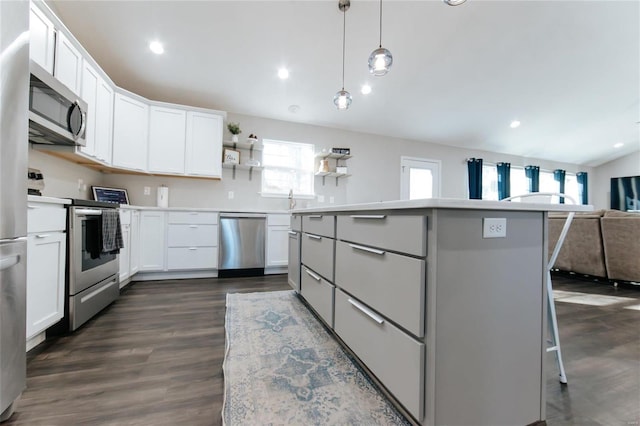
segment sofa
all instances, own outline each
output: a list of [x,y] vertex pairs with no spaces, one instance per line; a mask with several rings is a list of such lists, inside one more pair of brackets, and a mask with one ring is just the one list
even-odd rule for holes
[[[576,213],[568,232],[561,250],[554,265],[554,269],[571,272],[592,277],[596,279],[603,279],[615,282],[623,281],[627,282],[640,283],[640,213],[632,213],[615,210],[599,210],[594,212]],[[549,258],[552,253],[567,217],[568,213],[549,213]]]

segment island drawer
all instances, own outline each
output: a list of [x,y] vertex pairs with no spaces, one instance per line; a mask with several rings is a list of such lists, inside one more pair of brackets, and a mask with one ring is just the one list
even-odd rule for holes
[[304,298],[332,329],[333,327],[334,292],[335,287],[308,268],[303,266],[301,276],[301,293]]
[[218,225],[198,224],[168,224],[168,247],[202,247],[209,246],[211,247],[218,246]]
[[290,219],[290,228],[294,231],[298,231],[299,233],[302,229],[302,217],[299,215],[292,215]]
[[425,260],[397,254],[360,245],[338,241],[336,245],[335,276],[334,283],[339,287],[344,289],[381,313],[397,324],[419,337],[424,336],[425,282]]
[[191,212],[168,212],[168,223],[185,224],[207,224],[214,225],[218,223],[218,212],[203,212],[193,211]]
[[414,215],[410,216],[400,215],[372,214],[354,214],[352,215],[338,215],[337,220],[337,239],[344,240],[370,246],[418,256],[426,256],[426,239],[427,217]]
[[318,214],[316,215],[306,215],[302,217],[302,226],[305,232],[332,238],[335,238],[335,215],[324,215]]
[[335,307],[334,328],[336,332],[349,347],[410,413],[418,419],[422,419],[424,402],[424,370],[425,346],[388,322],[381,316],[355,298],[348,295],[336,288],[335,297]]
[[215,269],[218,265],[218,247],[169,247],[167,250],[167,266],[168,270],[181,270],[204,269]]
[[334,254],[335,240],[317,235],[305,233],[303,233],[301,247],[301,263],[310,268],[328,280],[333,282],[334,270]]

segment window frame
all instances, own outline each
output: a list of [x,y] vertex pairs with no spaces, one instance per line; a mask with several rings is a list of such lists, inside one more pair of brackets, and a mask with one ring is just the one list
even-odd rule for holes
[[[292,170],[309,175],[311,184],[311,193],[296,193],[295,188],[293,188],[293,194],[296,199],[316,199],[315,186],[315,175],[314,171],[315,167],[315,146],[310,143],[270,139],[266,138],[262,140],[263,150],[263,158],[261,182],[260,195],[265,198],[289,198],[289,189],[285,192],[273,192],[265,191],[265,171],[271,170],[280,171]],[[266,164],[264,154],[266,145],[272,142],[281,145],[289,145],[298,146],[300,150],[304,146],[305,148],[310,150],[310,156],[311,156],[309,169],[279,165],[275,166]]]

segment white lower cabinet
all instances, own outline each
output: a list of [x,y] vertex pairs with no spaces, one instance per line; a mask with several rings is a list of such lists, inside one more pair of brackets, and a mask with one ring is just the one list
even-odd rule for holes
[[27,216],[28,229],[27,244],[27,289],[26,336],[27,340],[35,337],[63,318],[64,312],[66,249],[66,210],[62,204],[56,204],[42,203],[29,201]]
[[210,212],[169,212],[167,230],[168,241],[167,256],[167,269],[171,271],[182,270],[216,269],[218,265],[218,214]]
[[140,265],[140,212],[134,209],[131,213],[130,240],[130,257],[129,261],[130,265],[130,276],[134,275],[139,271]]
[[290,221],[290,215],[286,214],[267,214],[266,259],[266,268],[270,267],[287,266],[288,262],[288,252]]
[[165,219],[166,213],[162,211],[141,211],[140,216],[140,259],[139,271],[163,271],[165,268],[165,252],[166,248],[165,237]]
[[65,269],[66,247],[66,234],[62,232],[45,233],[28,235],[27,252],[28,259],[27,268],[27,338],[28,339],[45,330],[63,318],[64,311]]

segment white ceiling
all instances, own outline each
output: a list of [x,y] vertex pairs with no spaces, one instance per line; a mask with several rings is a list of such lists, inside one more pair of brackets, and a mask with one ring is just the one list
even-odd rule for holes
[[[336,1],[57,1],[48,3],[117,85],[155,100],[213,108],[231,112],[523,156],[595,166],[640,148],[640,5],[639,1],[495,1],[469,0],[459,7],[451,7],[438,0],[383,2],[383,43],[394,55],[392,72],[382,78],[368,75],[367,56],[378,45],[378,1],[353,0],[346,17],[346,64],[345,87],[354,97],[349,111],[337,111],[332,102],[335,92],[341,88],[342,16]],[[165,55],[156,56],[146,47],[153,38],[165,44]],[[284,65],[290,69],[290,79],[279,81],[276,70]],[[360,86],[369,82],[374,92],[365,96],[360,93]],[[514,130],[508,126],[513,119],[521,120],[521,127]],[[288,112],[289,105],[300,105],[298,113]],[[615,150],[612,145],[622,142],[625,146]]]

